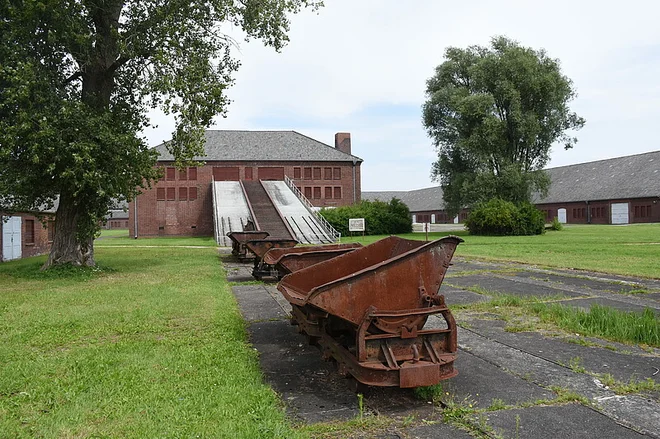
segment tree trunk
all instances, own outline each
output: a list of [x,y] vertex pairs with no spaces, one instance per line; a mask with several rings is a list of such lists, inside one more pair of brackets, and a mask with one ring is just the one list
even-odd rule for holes
[[78,221],[82,207],[76,204],[73,198],[61,193],[55,220],[55,231],[50,253],[47,261],[42,267],[42,271],[56,265],[71,264],[77,266],[95,266],[93,244],[93,237],[86,238],[79,241],[78,234]]

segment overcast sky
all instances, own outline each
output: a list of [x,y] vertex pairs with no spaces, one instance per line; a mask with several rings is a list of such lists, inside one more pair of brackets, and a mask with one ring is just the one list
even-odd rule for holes
[[[545,1],[478,1],[462,2],[438,0],[325,0],[326,6],[317,13],[307,11],[293,17],[289,44],[280,54],[256,41],[240,42],[240,49],[233,52],[243,63],[228,94],[233,101],[228,110],[228,117],[216,119],[215,129],[263,130],[294,130],[333,146],[335,132],[351,132],[353,154],[362,158],[362,187],[365,191],[418,189],[435,185],[430,179],[430,167],[437,155],[421,124],[421,106],[424,100],[425,82],[443,60],[443,52],[449,46],[488,45],[492,36],[504,35],[534,49],[545,48],[549,56],[560,59],[563,73],[573,80],[578,96],[569,106],[588,122],[577,134],[578,144],[568,152],[558,145],[552,149],[551,167],[660,150],[657,125],[660,121],[660,4],[654,1],[563,0]],[[155,113],[152,118],[160,127],[145,134],[149,143],[155,145],[171,137],[172,122]]]

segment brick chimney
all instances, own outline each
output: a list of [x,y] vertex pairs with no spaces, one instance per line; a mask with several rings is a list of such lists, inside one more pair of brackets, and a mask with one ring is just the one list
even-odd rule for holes
[[335,133],[335,148],[347,154],[351,154],[351,137],[350,133]]

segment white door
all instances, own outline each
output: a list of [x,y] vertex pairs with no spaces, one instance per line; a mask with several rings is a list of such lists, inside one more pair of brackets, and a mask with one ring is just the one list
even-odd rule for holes
[[416,223],[416,216],[414,213],[412,216],[412,223]]
[[611,224],[629,224],[629,207],[628,203],[611,203]]
[[436,223],[436,219],[435,214],[431,214],[431,223],[435,224]]
[[558,221],[563,224],[567,223],[566,214],[566,210],[565,208],[562,208],[558,209]]
[[21,236],[21,229],[22,221],[21,217],[7,217],[7,222],[2,223],[3,237],[2,251],[3,260],[6,261],[21,258],[21,251],[22,247]]
[[459,217],[458,215],[456,216],[455,217],[453,221],[454,224],[458,224],[459,222]]

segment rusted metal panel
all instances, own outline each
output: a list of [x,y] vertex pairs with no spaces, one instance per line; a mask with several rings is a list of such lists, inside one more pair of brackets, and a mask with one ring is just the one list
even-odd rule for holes
[[254,266],[252,274],[256,279],[260,280],[266,276],[273,276],[270,270],[270,267],[264,268],[262,261],[262,259],[267,252],[272,249],[283,248],[291,248],[299,243],[295,240],[291,239],[267,238],[265,239],[246,241],[246,246],[251,252],[255,254],[254,261]]
[[263,239],[252,239],[247,241],[246,244],[249,250],[251,251],[260,259],[270,250],[274,248],[287,248],[294,247],[298,242],[292,239],[265,238]]
[[241,232],[231,232],[227,234],[232,243],[232,254],[239,259],[245,259],[252,258],[253,254],[248,254],[248,249],[246,245],[248,240],[263,239],[267,238],[270,233],[263,231],[246,230]]
[[299,246],[291,248],[274,248],[268,251],[262,259],[262,265],[267,269],[281,277],[287,274],[327,260],[362,247],[361,243],[341,243],[339,244],[334,244],[307,246]]
[[[450,236],[428,243],[391,237],[291,273],[283,278],[278,288],[293,306],[295,323],[321,346],[325,353],[337,361],[341,368],[361,382],[369,385],[411,387],[435,384],[456,374],[453,364],[457,352],[456,327],[454,319],[438,291],[457,245],[462,242],[461,238]],[[430,315],[437,315],[443,319],[445,328],[425,329],[425,324]]]

